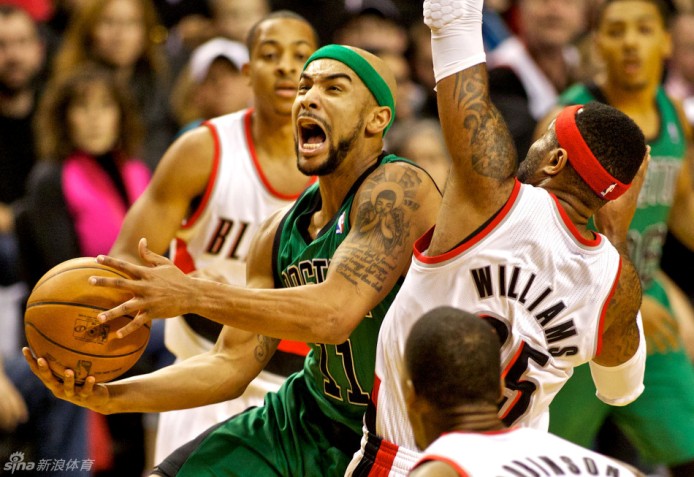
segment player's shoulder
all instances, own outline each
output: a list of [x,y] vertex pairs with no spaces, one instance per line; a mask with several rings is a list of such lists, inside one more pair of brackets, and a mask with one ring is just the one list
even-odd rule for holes
[[379,182],[388,182],[395,181],[404,186],[411,187],[415,187],[427,189],[432,187],[440,194],[435,182],[428,172],[422,167],[409,159],[392,154],[387,154],[381,160],[380,165],[373,170],[366,179]]

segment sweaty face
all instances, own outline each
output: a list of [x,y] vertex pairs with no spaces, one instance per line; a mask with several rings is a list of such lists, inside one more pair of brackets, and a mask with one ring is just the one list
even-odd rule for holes
[[101,16],[94,27],[93,36],[95,54],[108,64],[117,67],[129,67],[135,64],[145,50],[146,41],[146,29],[143,10],[136,0],[111,0],[104,9]]
[[276,18],[264,22],[259,25],[251,53],[249,68],[251,86],[254,92],[255,106],[258,110],[289,116],[296,93],[299,76],[305,62],[317,47],[311,27],[304,22],[296,19]]
[[5,16],[0,15],[0,92],[14,93],[28,87],[38,74],[41,68],[43,60],[43,48],[36,29],[29,17],[23,14],[13,14]]
[[329,59],[321,59],[311,62],[302,74],[293,110],[298,167],[302,172],[318,175],[324,175],[335,170],[344,159],[349,151],[364,133],[364,117],[366,109],[370,104],[375,105],[375,100],[356,74],[347,66],[337,61]]
[[605,63],[609,82],[626,90],[639,90],[659,82],[661,77],[664,61],[670,54],[671,44],[669,35],[665,30],[657,7],[653,4],[638,0],[627,0],[613,3],[606,7],[596,35],[596,44],[600,55]]

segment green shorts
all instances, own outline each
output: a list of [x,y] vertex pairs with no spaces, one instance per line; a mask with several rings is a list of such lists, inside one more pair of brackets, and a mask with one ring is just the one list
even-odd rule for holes
[[[673,466],[694,460],[694,369],[684,349],[678,351],[661,354],[652,354],[647,357],[643,394],[634,402],[624,407],[610,406],[599,400],[595,395],[596,390],[591,377],[588,363],[576,368],[573,375],[554,399],[550,407],[550,432],[589,449],[603,423],[609,415],[644,458],[652,463]],[[672,309],[662,286],[656,282],[645,293],[656,299],[672,313]]]
[[268,393],[262,407],[250,409],[213,428],[193,448],[188,450],[182,466],[176,475],[184,477],[223,476],[261,477],[270,476],[343,476],[347,466],[353,455],[359,448],[361,435],[343,425],[328,419],[320,410],[308,390],[302,372],[292,375],[277,393]]

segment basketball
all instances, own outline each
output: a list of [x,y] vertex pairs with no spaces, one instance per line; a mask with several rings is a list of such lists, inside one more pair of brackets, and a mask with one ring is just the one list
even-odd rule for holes
[[28,299],[24,317],[25,333],[28,344],[34,356],[45,358],[52,372],[61,381],[67,368],[75,372],[75,383],[80,384],[90,375],[95,377],[97,382],[106,382],[114,379],[133,367],[144,351],[150,337],[150,324],[145,325],[122,339],[116,338],[116,332],[132,320],[131,316],[119,317],[102,324],[97,319],[97,315],[122,303],[132,297],[129,293],[110,288],[93,286],[88,283],[89,277],[94,276],[129,278],[122,272],[98,263],[92,257],[82,257],[63,262],[50,270],[37,282]]

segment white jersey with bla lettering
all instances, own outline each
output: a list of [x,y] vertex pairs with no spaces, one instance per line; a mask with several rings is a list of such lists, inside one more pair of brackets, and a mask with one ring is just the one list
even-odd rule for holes
[[388,450],[397,454],[395,465],[405,469],[412,466],[412,453],[416,448],[411,427],[408,420],[400,381],[404,365],[404,345],[411,328],[423,314],[438,306],[453,306],[476,314],[490,321],[502,340],[502,370],[505,386],[500,415],[506,424],[534,427],[545,431],[549,425],[548,407],[552,399],[572,374],[574,367],[590,360],[600,352],[602,326],[608,303],[615,289],[621,266],[620,254],[604,236],[596,233],[590,241],[581,236],[556,198],[545,190],[516,182],[512,194],[505,205],[483,226],[454,249],[440,256],[428,256],[426,252],[433,234],[433,228],[415,243],[413,261],[402,287],[385,317],[379,333],[376,361],[376,380],[372,397],[372,405],[365,418],[365,432],[361,448],[352,463],[369,461],[359,466],[377,465],[381,458],[371,455],[376,448],[385,449],[379,442],[386,441],[400,447],[401,451]]
[[643,474],[620,462],[574,444],[549,433],[529,428],[516,428],[500,431],[477,433],[453,432],[442,435],[425,450],[422,458],[415,467],[429,461],[443,461],[453,467],[461,477],[512,477],[537,475],[548,476],[566,476],[635,477]]
[[[215,155],[213,169],[206,189],[195,210],[182,225],[171,245],[170,252],[173,262],[187,274],[195,270],[208,269],[223,276],[229,284],[245,285],[245,262],[253,236],[262,222],[277,210],[294,202],[298,195],[283,195],[272,188],[259,165],[251,133],[251,110],[247,109],[209,120],[205,124],[213,135],[215,146]],[[197,333],[180,318],[167,321],[167,347],[179,358],[185,358],[209,350],[215,342]]]
[[[172,241],[170,255],[175,264],[186,273],[206,268],[222,276],[228,283],[245,286],[246,272],[246,259],[252,238],[263,221],[276,211],[294,202],[298,195],[288,196],[275,191],[264,174],[256,156],[251,130],[251,108],[212,119],[204,123],[214,137],[215,149],[213,167],[207,187],[188,220],[184,222]],[[261,406],[267,392],[278,390],[289,372],[300,369],[306,344],[296,351],[294,344],[283,340],[274,358],[287,364],[281,372],[274,368],[264,370],[251,382],[242,396],[233,400],[197,408],[160,413],[154,460],[158,463],[181,445],[196,437],[207,428],[252,406]],[[196,315],[188,315],[165,320],[165,345],[180,361],[212,349],[222,326]],[[307,185],[314,181],[307,179]]]

